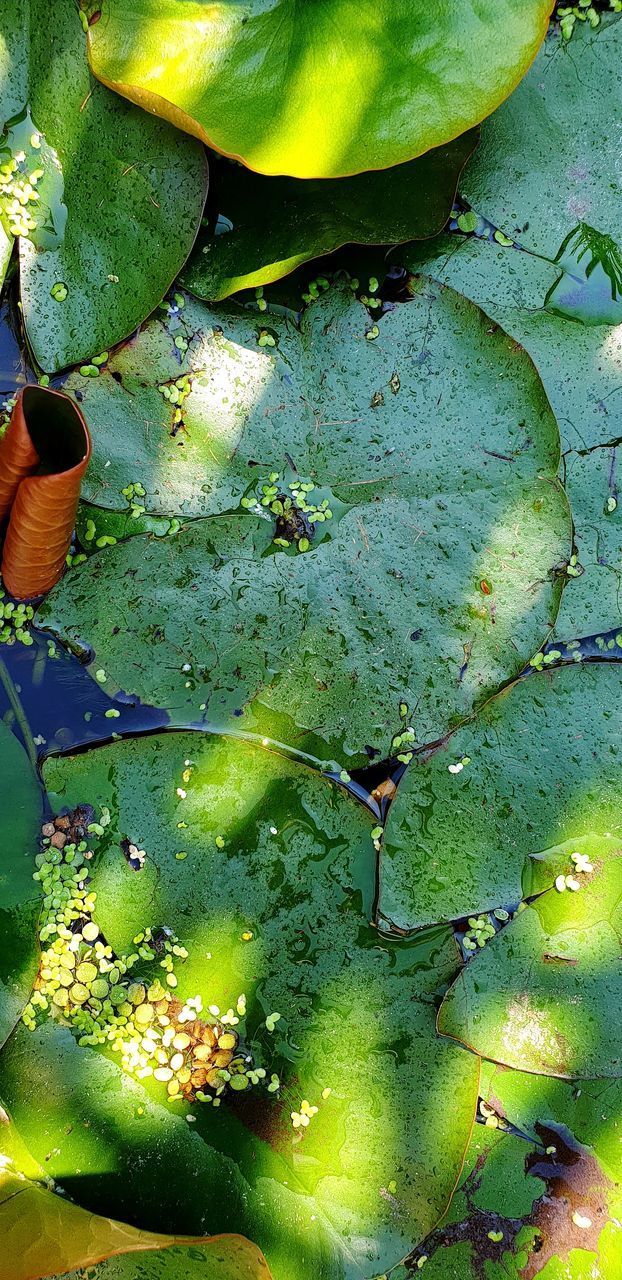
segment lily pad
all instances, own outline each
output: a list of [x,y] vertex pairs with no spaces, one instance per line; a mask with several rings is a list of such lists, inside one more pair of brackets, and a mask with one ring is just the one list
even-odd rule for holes
[[425,271],[471,298],[526,349],[534,361],[559,424],[564,446],[578,451],[615,441],[619,434],[618,419],[622,381],[622,325],[607,330],[573,322],[544,310],[544,299],[555,285],[556,273],[553,264],[514,246],[506,247],[472,236],[443,235],[407,251],[406,262],[414,271]]
[[[599,232],[617,238],[619,231],[619,205],[622,188],[617,164],[618,142],[612,121],[622,105],[622,73],[621,66],[622,16],[610,15],[595,32],[588,23],[580,24],[568,46],[554,33],[546,39],[535,62],[515,92],[483,128],[480,147],[464,175],[463,192],[471,205],[511,237],[518,237],[525,246],[555,261],[561,244],[580,222],[587,222]],[[591,90],[597,81],[602,92],[595,94]],[[603,182],[603,174],[612,176]]]
[[[133,941],[151,925],[152,957],[137,954],[128,978],[150,982],[163,972],[157,940],[175,931],[185,944],[174,966],[176,1004],[203,997],[189,1029],[225,1021],[243,1047],[243,1071],[258,1076],[244,1091],[223,1083],[224,1092],[172,1100],[161,1077],[127,1074],[123,1046],[104,1055],[46,1016],[35,1032],[19,1027],[0,1058],[0,1093],[29,1149],[78,1204],[151,1230],[163,1224],[175,1233],[241,1232],[263,1250],[275,1280],[359,1277],[393,1266],[442,1213],[457,1179],[472,1123],[479,1077],[478,1060],[435,1034],[433,993],[450,978],[457,959],[451,930],[440,929],[413,944],[381,942],[369,924],[375,881],[375,857],[366,810],[315,774],[242,742],[193,734],[168,734],[123,742],[45,764],[45,779],[58,810],[89,800],[108,822],[95,840],[89,891],[97,896],[88,911],[117,958],[145,945]],[[137,841],[144,855],[142,870],[133,870],[123,850]],[[457,1110],[450,1127],[446,1121],[449,1091]],[[399,994],[407,983],[412,998],[404,1005]]]
[[622,1109],[622,1088],[618,1081],[583,1082],[580,1092],[566,1084],[513,1071],[495,1069],[484,1092],[496,1125],[495,1111],[521,1127],[524,1137],[502,1128],[475,1127],[462,1179],[446,1218],[413,1255],[412,1268],[425,1253],[425,1274],[432,1280],[444,1280],[449,1275],[465,1280],[479,1280],[483,1271],[488,1280],[586,1280],[596,1274],[603,1280],[617,1280],[622,1233],[619,1221],[621,1164],[618,1131]]
[[519,15],[510,0],[501,0],[484,20],[475,0],[433,11],[422,2],[384,5],[336,0],[313,5],[302,22],[291,0],[278,0],[267,9],[256,2],[243,8],[229,0],[221,0],[206,23],[203,5],[193,0],[143,0],[130,8],[120,0],[103,0],[100,20],[89,29],[89,59],[96,75],[115,90],[259,172],[307,178],[337,177],[396,165],[443,144],[479,122],[506,98],[531,63],[546,30],[551,6],[544,0],[525,0]]
[[[582,571],[579,577],[571,578],[563,594],[555,630],[556,635],[564,639],[580,636],[597,635],[622,625],[622,507],[618,501],[619,485],[618,471],[619,445],[614,444],[585,451],[573,450],[565,456],[564,484],[572,507],[578,560],[577,568]],[[622,654],[622,639],[616,650]]]
[[[85,41],[75,0],[58,0],[51,25],[46,0],[16,0],[5,17],[0,65],[0,162],[17,165],[5,181],[31,193],[16,223],[9,210],[14,197],[7,188],[0,193],[0,217],[19,234],[21,297],[27,337],[39,365],[50,372],[93,356],[127,336],[158,303],[188,255],[200,222],[207,182],[206,164],[202,148],[169,125],[130,106],[90,77],[85,58]],[[149,272],[143,269],[148,254]]]
[[461,728],[438,749],[415,758],[400,785],[387,819],[382,853],[379,916],[385,928],[407,931],[433,920],[455,918],[516,905],[522,896],[522,873],[527,857],[571,843],[617,830],[621,794],[618,757],[621,676],[616,666],[595,664],[540,672],[520,681],[488,703],[472,723]]
[[622,977],[619,960],[622,937],[622,847],[617,839],[592,862],[578,840],[576,851],[552,861],[555,872],[560,867],[554,887],[545,890],[510,923],[463,970],[445,998],[439,1014],[439,1029],[495,1062],[541,1074],[568,1077],[622,1076],[622,1043],[616,1011],[622,996]]
[[[560,593],[558,569],[570,552],[566,498],[554,479],[559,458],[557,427],[530,362],[479,310],[456,294],[421,279],[415,298],[372,325],[364,308],[341,290],[328,291],[303,317],[302,332],[281,319],[276,353],[266,357],[247,337],[262,324],[248,314],[233,325],[230,312],[206,311],[195,358],[211,365],[182,406],[187,432],[175,434],[172,411],[155,387],[137,391],[139,350],[132,354],[133,373],[90,380],[82,405],[98,441],[89,496],[128,510],[120,491],[133,481],[146,443],[140,481],[147,510],[187,515],[235,510],[226,520],[195,522],[176,536],[172,560],[169,541],[133,539],[94,557],[67,576],[38,612],[40,620],[67,644],[90,644],[116,684],[186,721],[205,715],[211,724],[261,733],[333,761],[344,750],[364,763],[364,752],[389,754],[402,702],[413,708],[410,740],[429,741],[521,669],[553,624]],[[156,397],[170,426],[159,438],[149,409]],[[274,512],[305,483],[289,523]],[[173,348],[166,326],[148,330],[147,341]],[[318,508],[302,538],[302,498]],[[203,309],[196,303],[181,310],[188,328]],[[127,441],[124,461],[115,460],[116,441]]]
[[93,1280],[137,1280],[175,1280],[181,1273],[190,1280],[204,1276],[206,1266],[210,1267],[210,1280],[270,1280],[270,1273],[259,1250],[241,1237],[233,1235],[208,1239],[192,1239],[187,1244],[165,1235],[145,1232],[86,1211],[42,1184],[32,1181],[8,1167],[0,1170],[0,1224],[5,1253],[0,1263],[0,1280],[34,1280],[53,1275],[79,1278],[85,1274],[77,1268],[92,1268]]
[[7,726],[0,722],[0,826],[0,1047],[11,1032],[27,1001],[38,966],[38,956],[35,936],[39,899],[32,878],[40,824],[41,797],[34,771],[23,748]]
[[[349,179],[315,181],[265,177],[222,162],[217,200],[218,220],[214,228],[203,229],[180,279],[195,296],[210,300],[222,299],[241,289],[260,286],[278,280],[303,263],[333,251],[346,243],[369,244],[397,243],[432,236],[442,229],[449,215],[459,175],[478,139],[475,129],[409,163],[387,170],[362,174]],[[210,176],[214,183],[214,164]]]

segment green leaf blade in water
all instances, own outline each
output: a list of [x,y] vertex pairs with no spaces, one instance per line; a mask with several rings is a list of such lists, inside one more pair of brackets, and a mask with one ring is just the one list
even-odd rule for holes
[[612,238],[597,231],[586,223],[579,223],[577,227],[567,235],[554,260],[564,272],[546,295],[544,306],[555,314],[591,325],[622,325],[622,251]]

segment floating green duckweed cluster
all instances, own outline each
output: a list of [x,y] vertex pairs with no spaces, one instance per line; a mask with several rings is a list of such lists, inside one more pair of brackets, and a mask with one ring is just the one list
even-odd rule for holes
[[173,428],[178,428],[183,423],[183,405],[192,389],[192,378],[188,373],[172,381],[160,384],[158,390],[165,400],[174,407],[173,420]]
[[[42,886],[44,898],[39,933],[42,950],[39,972],[31,998],[22,1015],[23,1023],[32,1030],[43,1017],[61,1018],[71,1029],[81,1046],[107,1046],[120,1056],[122,1068],[139,1079],[151,1077],[165,1085],[169,1100],[219,1104],[224,1090],[242,1091],[265,1080],[266,1071],[241,1049],[239,1032],[234,1029],[246,1013],[246,996],[241,993],[235,1008],[223,1013],[214,1005],[204,1014],[200,995],[182,1002],[173,994],[177,984],[176,966],[189,955],[170,929],[145,929],[133,938],[134,949],[129,955],[115,956],[95,920],[96,894],[89,887],[89,864],[93,856],[93,837],[104,833],[104,817],[98,824],[89,805],[80,807],[43,825],[41,851],[37,856],[34,877]],[[274,1093],[280,1085],[274,1073],[268,1087]],[[156,963],[160,971],[155,977],[147,972]],[[271,1014],[272,1029],[280,1015]]]
[[241,499],[241,506],[246,510],[262,515],[270,511],[276,518],[276,528],[273,544],[284,549],[295,545],[298,551],[303,553],[309,550],[316,531],[316,526],[332,519],[334,514],[328,498],[321,499],[317,505],[310,497],[315,491],[315,484],[298,479],[288,483],[276,472],[271,472],[267,482],[258,484],[254,496],[246,496]]
[[567,41],[571,38],[577,22],[586,22],[594,29],[600,25],[601,19],[601,12],[622,12],[622,0],[592,0],[578,0],[577,4],[572,6],[564,5],[558,5],[555,12],[555,17],[560,23],[562,38]]
[[[484,914],[477,917],[468,918],[469,929],[465,933],[461,943],[467,951],[472,951],[478,948],[483,948],[490,939],[495,936],[496,930],[488,915]],[[505,922],[509,919],[509,912],[504,910],[494,911],[495,918]]]
[[[36,167],[29,172],[25,152],[20,150],[10,155],[0,163],[0,215],[10,234],[15,237],[22,236],[29,238],[38,225],[33,210],[41,198],[36,186],[44,174],[44,169]],[[41,145],[39,134],[33,133],[30,139],[31,147],[38,150]]]
[[126,498],[130,507],[130,516],[134,519],[145,513],[145,505],[135,499],[144,499],[146,492],[144,486],[139,482],[133,482],[121,490],[121,494]]
[[593,873],[594,867],[589,858],[589,855],[578,852],[574,852],[569,856],[573,867],[573,874],[566,875],[562,873],[557,876],[555,882],[555,887],[558,892],[563,892],[568,889],[575,892],[580,890],[581,886],[581,882],[577,879],[577,875],[587,875]]
[[33,637],[28,627],[34,615],[33,607],[22,602],[6,601],[5,593],[0,590],[0,642],[9,645],[20,643],[28,647],[33,644]]
[[[413,751],[408,748],[415,743],[415,731],[412,726],[408,726],[392,739],[391,753],[402,763],[409,764],[413,757]],[[407,704],[400,704],[400,715],[402,715],[402,707]]]

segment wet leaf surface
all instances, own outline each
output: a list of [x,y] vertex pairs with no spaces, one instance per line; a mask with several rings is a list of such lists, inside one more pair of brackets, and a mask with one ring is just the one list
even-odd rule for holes
[[[276,281],[305,262],[334,250],[347,243],[368,244],[396,243],[432,236],[441,230],[449,215],[460,172],[478,140],[475,129],[405,165],[344,180],[304,181],[279,177],[269,178],[223,163],[218,170],[217,221],[215,227],[203,228],[181,278],[184,285],[199,298],[220,300],[239,290]],[[213,185],[216,164],[211,163],[210,180]]]
[[[546,870],[555,876],[555,883],[518,914],[464,969],[445,998],[439,1014],[439,1029],[492,1060],[528,1071],[570,1077],[622,1076],[622,1039],[618,1034],[616,1013],[622,993],[620,958],[622,922],[622,845],[612,837],[608,841],[592,842],[588,854],[579,839],[576,850],[564,852],[547,859]],[[546,867],[539,865],[536,883],[544,877]]]
[[[21,291],[24,320],[29,343],[39,364],[49,373],[97,354],[128,335],[158,303],[190,251],[200,220],[207,182],[205,158],[199,144],[181,137],[173,128],[124,102],[90,77],[86,63],[84,36],[74,0],[61,0],[55,5],[52,25],[45,0],[18,0],[7,9],[3,26],[3,48],[0,57],[0,132],[0,161],[24,155],[12,177],[31,190],[33,173],[40,174],[24,208],[36,225],[19,239]],[[4,214],[8,196],[0,192],[0,213]],[[143,268],[148,254],[149,270]]]
[[[204,314],[196,359],[212,364],[183,405],[185,433],[158,435],[149,413],[155,397],[162,420],[167,411],[156,387],[134,397],[140,354],[127,347],[134,380],[93,379],[82,404],[98,442],[89,495],[128,511],[122,490],[140,478],[145,509],[182,515],[237,509],[227,520],[193,523],[171,541],[147,540],[107,548],[66,578],[39,611],[42,622],[67,643],[89,643],[117,685],[188,720],[204,715],[211,724],[260,733],[332,761],[349,752],[352,765],[389,753],[402,702],[412,709],[411,741],[431,739],[521,668],[554,621],[561,588],[555,567],[569,552],[566,498],[553,479],[558,463],[558,431],[530,362],[481,312],[456,294],[422,280],[412,301],[381,318],[372,342],[368,313],[343,290],[332,290],[305,313],[300,334],[288,320],[278,322],[278,351],[268,356],[250,338],[262,321],[192,304],[181,309],[186,326]],[[327,506],[333,518],[284,528],[270,506],[306,482],[308,503]],[[167,328],[155,321],[144,339],[173,350]],[[111,430],[127,442],[125,457],[114,460]],[[136,467],[144,445],[151,462]],[[233,396],[222,388],[238,378]]]
[[37,969],[36,923],[39,907],[38,895],[32,881],[35,846],[38,834],[41,798],[34,772],[23,748],[5,724],[0,722],[0,1034],[0,1045],[4,1043],[20,1015],[29,995]]
[[175,0],[143,0],[130,8],[118,0],[102,0],[101,19],[89,31],[89,59],[96,75],[133,101],[172,120],[213,147],[263,173],[294,175],[299,178],[336,177],[399,164],[447,142],[478,122],[506,98],[530,64],[545,33],[551,6],[542,0],[525,0],[519,16],[510,0],[501,0],[486,18],[472,0],[434,14],[424,3],[352,4],[350,0],[323,0],[309,11],[302,23],[291,0],[243,9],[228,0],[215,6],[213,20],[205,24],[203,5]]
[[[238,741],[192,734],[143,737],[45,764],[45,779],[58,811],[74,806],[79,796],[109,809],[110,819],[93,861],[91,889],[97,895],[94,917],[117,956],[145,926],[175,929],[189,955],[176,969],[179,1001],[201,994],[204,1008],[235,1009],[246,997],[236,1030],[265,1079],[244,1093],[227,1091],[219,1108],[199,1102],[167,1102],[167,1086],[154,1078],[134,1079],[118,1067],[118,1056],[75,1043],[70,1031],[46,1019],[36,1031],[17,1028],[0,1062],[0,1095],[28,1148],[79,1205],[150,1229],[189,1233],[238,1230],[262,1248],[276,1279],[361,1276],[392,1266],[439,1219],[453,1188],[470,1135],[479,1078],[479,1060],[435,1033],[434,993],[453,976],[457,957],[451,931],[439,929],[414,944],[383,942],[369,924],[375,885],[375,860],[369,813],[315,774]],[[142,871],[133,870],[122,851],[124,841],[138,842],[146,855]],[[303,1098],[318,1108],[306,1126],[292,1123]],[[451,1127],[445,1121],[449,1090],[457,1108]],[[405,1005],[399,996],[407,982],[413,997]],[[280,1083],[276,1092],[265,1089],[275,1074]]]
[[[407,930],[440,918],[463,917],[516,904],[522,896],[522,871],[528,857],[570,842],[580,851],[582,839],[617,832],[620,801],[619,755],[620,675],[616,666],[578,666],[539,673],[517,683],[489,703],[470,724],[458,730],[438,751],[415,758],[401,783],[386,824],[381,862],[379,914],[382,925]],[[562,850],[565,858],[575,849]]]
[[[579,222],[587,222],[601,234],[619,237],[620,178],[617,168],[618,139],[612,123],[622,101],[622,73],[620,63],[621,15],[610,15],[595,32],[588,23],[578,24],[571,43],[566,46],[557,34],[547,37],[534,63],[514,94],[484,125],[479,150],[464,176],[463,193],[472,205],[508,235],[519,239],[527,247],[554,261],[562,243]],[[594,94],[593,87],[597,81],[603,93]],[[604,172],[612,175],[612,181],[602,181]]]
[[620,1081],[586,1081],[579,1090],[561,1082],[498,1068],[488,1073],[489,1083],[483,1091],[494,1109],[523,1126],[530,1143],[498,1128],[475,1127],[461,1183],[446,1218],[413,1255],[412,1264],[426,1252],[425,1274],[434,1280],[501,1280],[507,1276],[514,1280],[566,1280],[617,1280],[622,1232],[619,1224],[621,1175],[619,1127],[622,1102]]
[[[259,1250],[242,1238],[233,1235],[209,1240],[196,1239],[185,1245],[166,1235],[149,1233],[85,1211],[42,1184],[30,1180],[11,1167],[3,1167],[0,1173],[0,1226],[2,1230],[3,1252],[0,1262],[0,1280],[35,1280],[52,1275],[81,1280],[126,1280],[176,1280],[182,1274],[189,1280],[204,1277],[207,1266],[212,1280],[271,1280],[268,1268]],[[2,1152],[2,1134],[0,1130],[0,1156]]]

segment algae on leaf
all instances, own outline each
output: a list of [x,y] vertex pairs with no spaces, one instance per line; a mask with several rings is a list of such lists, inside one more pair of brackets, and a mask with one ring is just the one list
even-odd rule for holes
[[524,1136],[519,1136],[501,1120],[501,1127],[475,1127],[462,1178],[445,1219],[412,1254],[411,1267],[425,1254],[425,1273],[429,1280],[447,1280],[448,1275],[463,1280],[481,1280],[483,1263],[487,1280],[585,1280],[598,1274],[599,1280],[617,1280],[622,1239],[620,1223],[622,1166],[620,1156],[619,1126],[622,1115],[622,1086],[620,1081],[582,1081],[580,1090],[562,1082],[505,1069],[487,1070],[484,1065],[482,1084],[485,1112],[496,1126],[497,1116],[506,1117]]
[[[155,307],[188,256],[200,221],[207,184],[206,160],[199,144],[120,99],[93,79],[87,68],[84,37],[75,0],[56,0],[51,21],[48,0],[1,0],[0,11],[3,39],[0,55],[0,163],[16,164],[8,179],[0,183],[0,214],[6,230],[19,234],[21,297],[26,334],[36,360],[48,373],[87,359],[126,337]],[[17,221],[8,212],[14,182],[29,196]]]

